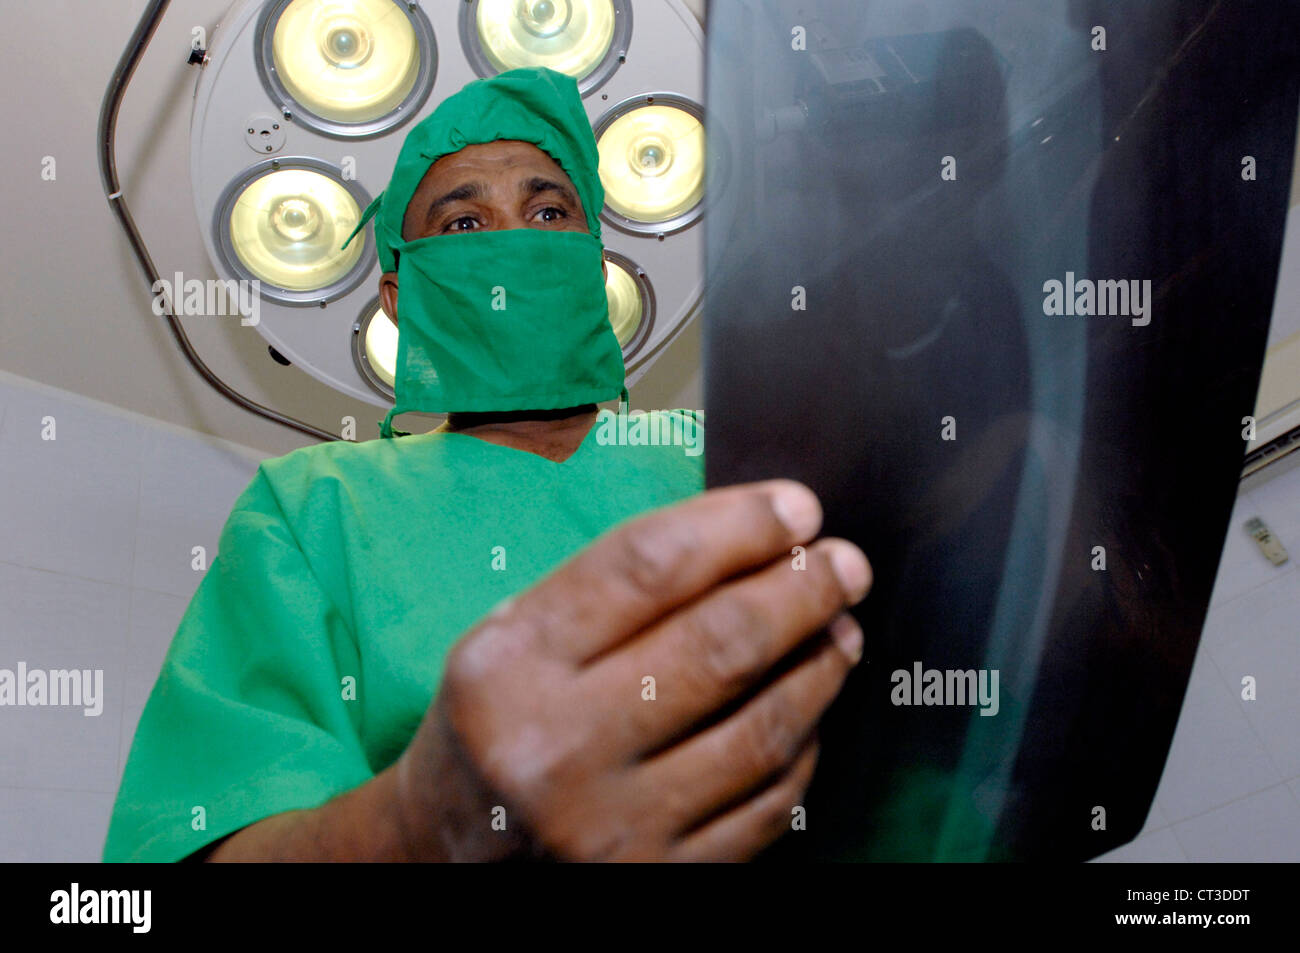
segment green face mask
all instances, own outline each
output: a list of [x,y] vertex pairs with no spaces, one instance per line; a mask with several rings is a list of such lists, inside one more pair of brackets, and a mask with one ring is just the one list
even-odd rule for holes
[[588,233],[521,228],[434,236],[393,244],[398,256],[398,349],[395,379],[396,403],[381,425],[381,435],[393,437],[392,417],[407,411],[444,413],[559,409],[611,399],[622,393],[625,373],[621,348],[611,326],[601,263],[604,249],[599,239]]

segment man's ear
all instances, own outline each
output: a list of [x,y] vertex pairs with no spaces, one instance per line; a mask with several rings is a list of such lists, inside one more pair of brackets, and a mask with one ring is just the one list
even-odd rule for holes
[[381,275],[379,287],[379,296],[382,309],[396,327],[398,323],[398,272],[386,272]]

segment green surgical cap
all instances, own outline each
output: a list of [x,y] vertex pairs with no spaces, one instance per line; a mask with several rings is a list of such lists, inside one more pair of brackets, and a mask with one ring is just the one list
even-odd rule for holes
[[402,243],[402,226],[406,209],[425,173],[437,159],[470,145],[510,139],[530,142],[549,154],[571,179],[582,202],[591,234],[600,239],[599,213],[604,204],[604,190],[598,174],[599,157],[595,137],[574,78],[547,68],[516,68],[492,77],[473,81],[445,100],[407,134],[387,188],[365,209],[362,219],[343,247],[373,218],[377,251],[383,272],[397,271],[393,246]]

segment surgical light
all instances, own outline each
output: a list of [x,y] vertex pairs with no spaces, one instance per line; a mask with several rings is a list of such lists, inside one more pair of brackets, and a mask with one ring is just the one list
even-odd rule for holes
[[222,247],[236,270],[263,283],[263,295],[301,304],[340,291],[350,278],[363,279],[373,257],[365,234],[359,236],[345,249],[340,248],[360,218],[362,206],[358,196],[341,181],[317,168],[289,168],[274,160],[260,165],[246,181],[234,183],[219,213],[218,226]]
[[462,39],[467,55],[481,76],[520,67],[543,66],[576,78],[584,94],[603,82],[624,59],[631,25],[631,10],[627,0],[474,0],[462,13]]
[[626,359],[631,358],[648,336],[653,323],[654,311],[654,295],[645,272],[624,256],[606,249],[605,256],[607,264],[606,290],[611,324]]
[[648,97],[616,108],[597,124],[599,172],[606,194],[606,215],[617,225],[636,232],[668,232],[684,228],[698,217],[705,181],[705,133],[699,109],[691,103],[672,97]]
[[260,67],[265,85],[301,122],[332,135],[370,135],[406,119],[429,92],[434,54],[432,34],[418,9],[387,0],[280,0],[269,5],[261,29]]
[[[522,37],[515,51],[582,75],[576,81],[597,138],[614,120],[638,107],[657,104],[702,120],[703,36],[698,19],[678,0],[532,0],[502,6],[497,0],[233,0],[203,55],[190,124],[190,189],[208,257],[220,279],[259,279],[260,321],[248,328],[299,369],[339,392],[376,406],[392,405],[396,334],[378,304],[379,266],[372,227],[365,228],[344,251],[339,248],[372,198],[385,188],[407,129],[477,76],[493,76],[519,61],[504,53],[493,63],[484,50]],[[637,383],[697,317],[702,293],[703,229],[685,227],[703,216],[711,198],[706,194],[676,220],[637,222],[618,210],[655,218],[625,204],[601,207],[608,263],[611,321],[623,352],[629,388]],[[399,87],[364,110],[347,94],[371,88],[371,72],[380,62],[403,63]],[[681,137],[667,136],[671,156],[645,148],[642,163],[672,158],[658,181],[672,180],[691,160],[683,157]],[[269,178],[275,172],[307,169],[321,188],[279,188],[290,176]],[[725,194],[725,169],[708,184],[709,193]],[[710,126],[707,146],[712,155],[725,139]],[[376,116],[410,85],[410,93],[386,114]],[[496,18],[504,33],[479,33]],[[419,61],[419,76],[409,85],[412,56]],[[606,43],[609,10],[613,10],[612,34]]]
[[353,356],[361,375],[376,392],[391,399],[394,395],[396,365],[398,346],[398,329],[384,311],[377,298],[371,301],[363,312],[362,317],[353,327]]

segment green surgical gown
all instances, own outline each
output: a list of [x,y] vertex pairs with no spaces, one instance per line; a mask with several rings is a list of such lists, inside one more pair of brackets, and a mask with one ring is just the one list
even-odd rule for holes
[[[183,616],[140,720],[117,797],[103,854],[104,861],[176,861],[260,819],[290,810],[314,807],[367,781],[397,759],[413,736],[440,683],[448,648],[500,601],[528,587],[618,522],[703,491],[703,455],[680,445],[611,444],[597,423],[571,458],[560,462],[458,433],[434,433],[358,443],[341,442],[308,447],[263,463],[227,518],[216,556]],[[673,410],[649,415],[689,426],[703,414]]]

